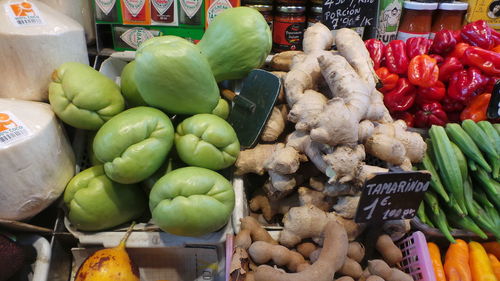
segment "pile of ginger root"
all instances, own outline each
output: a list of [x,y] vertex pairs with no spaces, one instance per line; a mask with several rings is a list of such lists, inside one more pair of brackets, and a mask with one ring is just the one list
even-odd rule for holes
[[[388,172],[392,166],[408,171],[412,170],[412,163],[420,163],[426,151],[426,144],[420,134],[409,131],[404,120],[393,120],[383,102],[383,95],[375,88],[379,80],[373,69],[373,63],[363,41],[357,33],[350,29],[339,29],[334,37],[327,27],[318,22],[305,30],[303,42],[303,51],[290,51],[277,54],[272,58],[270,65],[274,74],[280,77],[283,87],[277,102],[262,134],[260,143],[254,148],[241,151],[236,163],[235,175],[242,176],[249,174],[261,175],[265,182],[256,189],[249,203],[252,216],[264,224],[272,224],[284,216],[284,225],[292,208],[311,205],[337,219],[344,225],[352,242],[363,230],[364,226],[353,222],[363,183],[378,173]],[[393,221],[385,224],[384,229],[391,229],[391,237],[395,240],[401,238],[409,229],[409,221]],[[380,159],[384,165],[377,166],[367,164],[367,154],[374,159]],[[336,50],[330,50],[335,42]]]
[[[316,225],[315,230],[301,233],[301,240],[296,244],[286,246],[274,239],[254,217],[249,216],[241,219],[241,229],[234,239],[234,246],[230,269],[230,281],[302,281],[306,280],[323,281],[412,281],[412,277],[398,268],[403,259],[403,255],[401,251],[387,234],[382,234],[377,238],[375,247],[379,254],[371,254],[375,259],[367,260],[365,256],[365,248],[362,243],[354,241],[349,242],[349,234],[341,222],[325,215],[321,219],[320,228]],[[310,211],[313,205],[292,208],[292,210],[299,208]],[[362,265],[366,265],[364,271]]]

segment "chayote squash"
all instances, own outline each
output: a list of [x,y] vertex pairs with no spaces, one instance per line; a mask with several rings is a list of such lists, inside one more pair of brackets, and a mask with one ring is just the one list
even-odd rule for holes
[[64,194],[64,202],[68,210],[68,219],[78,230],[97,231],[113,227],[139,217],[147,209],[147,198],[144,192],[136,185],[126,185],[114,182],[106,176],[103,165],[92,167],[81,172],[71,179],[66,188]]
[[137,89],[133,75],[135,68],[135,61],[132,61],[126,65],[121,74],[121,92],[126,102],[128,107],[147,106],[146,102],[142,98]]
[[151,106],[159,108],[169,113],[178,114],[187,114],[210,113],[216,106],[220,97],[218,87],[208,62],[195,45],[184,39],[174,36],[165,36],[163,37],[153,38],[143,43],[136,52],[135,65],[133,76],[140,94],[146,103]]
[[97,130],[106,122],[114,116],[123,111],[125,107],[125,101],[121,94],[120,89],[111,79],[87,65],[74,62],[68,62],[63,64],[56,70],[52,73],[52,81],[49,86],[49,99],[52,109],[62,121],[76,128],[88,130]]
[[163,230],[176,235],[187,236],[200,236],[217,230],[224,226],[230,218],[235,204],[235,195],[232,184],[220,174],[211,170],[197,167],[184,167],[168,173],[157,181],[150,192],[149,199],[149,205],[154,222]]
[[272,38],[270,28],[262,15],[256,9],[245,7],[239,7],[226,10],[219,14],[209,26],[198,45],[202,52],[207,58],[217,82],[229,79],[240,79],[246,76],[251,70],[262,66],[272,47]]

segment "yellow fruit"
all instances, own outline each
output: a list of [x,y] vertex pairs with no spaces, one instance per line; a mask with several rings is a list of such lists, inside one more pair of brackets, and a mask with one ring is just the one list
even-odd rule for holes
[[126,241],[128,238],[133,228],[134,224],[132,224],[118,246],[113,248],[108,248],[96,251],[83,262],[76,274],[75,281],[140,281],[139,272],[137,267],[130,258],[125,248]]

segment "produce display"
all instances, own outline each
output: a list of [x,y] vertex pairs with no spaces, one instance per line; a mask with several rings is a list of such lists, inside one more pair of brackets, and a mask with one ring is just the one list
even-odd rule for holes
[[499,177],[500,173],[500,140],[499,133],[492,124],[487,121],[481,121],[477,123],[471,120],[464,120],[462,124],[448,123],[445,128],[440,126],[432,126],[430,130],[429,148],[421,167],[432,173],[431,187],[434,189],[425,193],[425,201],[419,209],[418,216],[421,221],[429,226],[438,228],[449,241],[454,243],[455,240],[452,235],[452,227],[471,231],[483,239],[488,239],[487,232],[500,240],[500,216],[498,212],[500,205]]
[[[305,242],[295,245],[287,245],[284,231],[290,231],[286,225],[278,241],[274,240],[270,235],[255,218],[249,216],[241,219],[241,230],[236,236],[234,242],[235,248],[232,263],[237,265],[237,271],[231,272],[231,281],[235,277],[239,270],[243,270],[243,280],[302,280],[310,278],[316,278],[313,280],[333,280],[334,276],[340,280],[379,280],[400,281],[410,281],[414,279],[394,266],[404,259],[401,251],[387,234],[383,234],[378,237],[375,245],[380,259],[372,259],[368,261],[364,271],[361,265],[365,257],[365,247],[359,242],[349,242],[349,234],[338,220],[322,217],[314,218],[308,223],[294,226],[302,232],[301,239],[310,238],[319,243]],[[267,265],[270,263],[287,268],[292,273],[284,273]],[[315,208],[311,207],[298,207],[291,209],[290,213],[300,209]],[[320,227],[314,226],[321,220]],[[296,251],[290,250],[289,247],[295,247]],[[310,231],[312,226],[316,230]]]
[[381,83],[379,90],[384,94],[384,102],[393,117],[405,120],[410,127],[428,128],[432,125],[438,125],[442,126],[449,122],[457,122],[469,119],[476,121],[486,120],[486,110],[494,85],[500,74],[500,55],[495,47],[500,44],[500,33],[488,26],[485,21],[477,21],[464,26],[461,31],[442,30],[437,32],[433,40],[419,37],[409,38],[406,42],[401,40],[393,40],[386,45],[376,39],[368,39],[365,43]]
[[[364,25],[366,42],[353,28],[330,29],[319,20],[318,7],[301,0],[290,7],[291,0],[279,2],[278,33],[290,32],[281,43],[303,47],[269,55],[273,47],[271,6],[212,9],[216,0],[187,16],[181,2],[164,9],[174,25],[192,23],[199,32],[205,19],[210,22],[199,41],[173,35],[157,36],[149,26],[134,29],[133,24],[167,22],[155,1],[148,1],[133,14],[128,0],[111,4],[107,14],[99,1],[95,18],[115,20],[132,26],[109,26],[114,38],[126,41],[137,40],[136,52],[114,54],[103,62],[101,58],[103,45],[97,45],[96,70],[88,64],[96,54],[86,52],[83,27],[41,2],[0,0],[0,53],[6,58],[0,62],[4,80],[0,88],[0,250],[0,261],[12,253],[13,267],[18,267],[23,254],[3,230],[3,226],[42,231],[57,243],[63,229],[75,237],[60,245],[72,247],[74,280],[150,280],[160,266],[147,267],[158,251],[173,257],[164,260],[166,274],[154,276],[154,280],[179,280],[178,267],[220,280],[225,270],[227,281],[424,281],[500,281],[500,126],[487,109],[496,103],[500,74],[500,33],[482,20],[461,25],[457,20],[465,15],[466,5],[459,3],[417,3],[407,0],[399,37],[405,40],[393,40],[399,27],[379,13],[373,20],[386,25],[384,41],[368,38],[378,32]],[[426,15],[425,37],[405,38],[413,33],[413,15]],[[431,25],[435,8],[449,17],[450,30]],[[317,18],[306,30],[296,27],[305,21],[306,4]],[[57,216],[56,226],[35,226],[24,223],[48,223],[46,216]],[[248,144],[244,134],[254,132],[258,143]],[[393,13],[389,6],[400,2],[384,3],[378,8]],[[186,265],[188,251],[196,257],[192,265]],[[127,252],[125,245],[130,235],[129,246],[139,248]],[[138,269],[132,258],[142,256]],[[6,280],[5,274],[0,265],[0,281]],[[105,247],[88,256],[90,249]]]

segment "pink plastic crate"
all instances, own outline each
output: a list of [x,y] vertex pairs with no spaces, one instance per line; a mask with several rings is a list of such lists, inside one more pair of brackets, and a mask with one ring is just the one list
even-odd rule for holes
[[430,256],[427,245],[426,239],[423,233],[419,231],[417,231],[397,244],[403,253],[403,260],[401,263],[402,269],[407,273],[411,275],[415,281],[436,281]]

